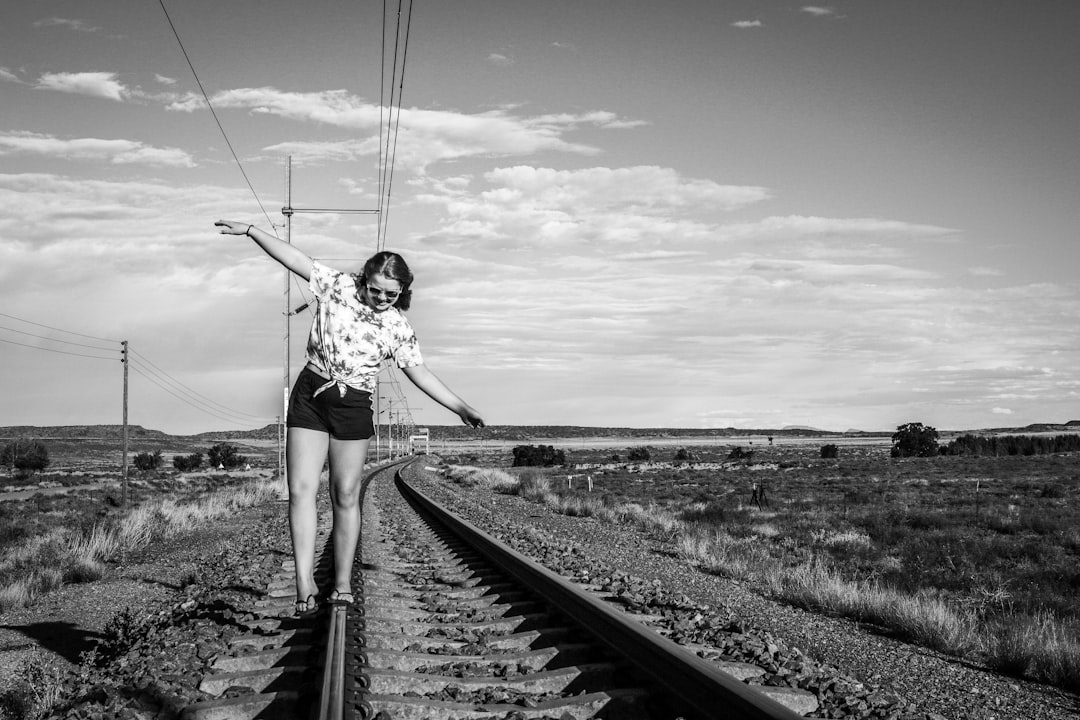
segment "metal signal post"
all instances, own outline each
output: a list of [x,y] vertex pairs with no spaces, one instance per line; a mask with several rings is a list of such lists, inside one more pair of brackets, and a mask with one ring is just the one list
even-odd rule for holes
[[[294,313],[291,309],[291,300],[290,271],[285,269],[283,301],[284,331],[283,370],[283,402],[281,419],[279,423],[279,431],[287,416],[289,400],[290,376],[290,319]],[[293,214],[300,213],[370,214],[378,215],[380,210],[309,208],[293,208],[291,204],[291,155],[287,155],[285,171],[285,204],[281,211],[285,219],[284,228],[284,242],[291,244],[291,219]],[[281,474],[283,479],[286,475],[285,466],[279,453],[279,462],[282,468]]]

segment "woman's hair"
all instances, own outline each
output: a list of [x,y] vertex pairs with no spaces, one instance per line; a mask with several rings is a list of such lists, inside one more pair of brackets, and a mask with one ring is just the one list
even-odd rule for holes
[[361,276],[357,278],[358,288],[366,285],[367,278],[380,274],[388,278],[399,282],[401,286],[401,292],[394,306],[403,311],[407,311],[411,305],[413,275],[406,262],[400,255],[389,251],[380,251],[367,260],[364,266]]

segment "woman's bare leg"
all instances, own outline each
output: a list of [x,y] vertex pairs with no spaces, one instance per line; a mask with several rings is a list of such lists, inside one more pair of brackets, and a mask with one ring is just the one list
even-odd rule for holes
[[331,437],[329,446],[330,462],[330,474],[329,485],[334,517],[333,536],[335,571],[334,588],[341,593],[351,593],[351,582],[352,568],[360,532],[360,511],[359,502],[363,471],[370,440],[338,440]]
[[320,477],[326,460],[329,444],[329,435],[324,432],[302,428],[288,428],[286,457],[289,494],[289,520],[295,566],[297,600],[302,601],[319,592],[314,577],[315,544],[317,525],[317,514],[316,503]]

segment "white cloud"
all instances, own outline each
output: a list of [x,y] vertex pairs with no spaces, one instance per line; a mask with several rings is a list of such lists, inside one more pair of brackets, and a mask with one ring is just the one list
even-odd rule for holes
[[514,64],[514,59],[507,55],[493,52],[488,55],[487,60],[492,64],[500,66],[509,66]]
[[743,29],[763,27],[762,21],[758,20],[741,20],[741,21],[732,22],[732,26],[738,28]]
[[137,164],[194,167],[196,163],[187,152],[178,148],[149,146],[137,141],[118,139],[80,138],[64,139],[53,136],[24,131],[0,134],[0,155],[11,154],[33,155],[82,160],[106,160],[115,164]]
[[836,11],[834,8],[821,6],[802,6],[801,11],[805,13],[820,17],[831,16],[836,15]]
[[354,161],[362,157],[379,155],[379,140],[377,136],[361,140],[325,141],[293,141],[267,146],[262,149],[262,157],[277,159],[287,154],[293,156],[293,163],[299,165]]
[[[442,206],[446,213],[445,223],[431,242],[478,243],[497,246],[540,247],[575,245],[596,248],[615,245],[634,253],[665,251],[685,252],[696,244],[707,244],[715,240],[716,226],[702,218],[709,213],[731,211],[769,198],[767,188],[723,185],[707,180],[684,178],[670,168],[651,167],[613,168],[597,167],[568,171],[522,166],[499,168],[483,175],[487,188],[445,187],[417,198],[422,202]],[[673,249],[670,244],[686,246]]]
[[860,236],[888,237],[927,240],[956,240],[959,230],[945,227],[874,218],[837,218],[791,215],[767,217],[753,222],[726,225],[723,229],[723,235],[729,239],[771,238],[775,239],[818,238],[840,238]]
[[8,68],[0,66],[0,80],[1,80],[23,84],[25,84],[22,80],[8,69]]
[[84,72],[72,73],[45,73],[38,79],[37,88],[106,98],[118,101],[122,101],[130,94],[127,88],[116,79],[116,73],[110,72]]
[[999,407],[995,407],[992,409],[992,413],[1002,415],[1009,415],[1013,414],[1013,410],[1007,408]]
[[159,84],[170,85],[175,85],[178,81],[174,78],[169,77],[158,74],[155,74],[155,79]]
[[[619,117],[612,112],[596,111],[574,114],[551,114],[532,116],[517,114],[506,108],[472,114],[449,111],[405,108],[395,122],[400,128],[396,150],[396,160],[403,166],[422,172],[431,164],[441,161],[473,157],[523,156],[545,151],[553,151],[592,155],[600,151],[595,147],[568,141],[563,137],[578,128],[625,129],[640,126],[643,122]],[[283,92],[271,87],[238,89],[220,92],[211,97],[211,102],[216,109],[236,108],[297,121],[355,130],[377,131],[381,122],[380,107],[341,90],[306,93]],[[167,107],[174,110],[191,112],[204,106],[202,98],[189,94],[179,98],[172,98]],[[322,150],[341,156],[342,148],[324,144]]]
[[74,31],[87,32],[98,32],[103,28],[87,25],[83,20],[53,17],[36,21],[32,24],[36,27],[63,27]]
[[635,252],[616,254],[612,256],[612,260],[618,261],[637,262],[647,261],[646,262],[669,260],[682,260],[696,257],[700,257],[705,254],[700,251],[678,251],[657,250],[649,252]]

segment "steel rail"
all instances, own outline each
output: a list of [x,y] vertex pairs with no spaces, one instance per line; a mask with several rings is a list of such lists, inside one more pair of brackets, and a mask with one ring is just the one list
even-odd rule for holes
[[[327,630],[326,650],[323,666],[323,676],[318,708],[311,716],[320,720],[344,720],[346,703],[345,699],[347,680],[346,646],[348,639],[347,619],[350,606],[344,603],[333,603],[330,608]],[[412,460],[391,460],[383,465],[371,468],[365,475],[363,481],[365,485],[378,473],[388,471],[396,465],[401,465]]]
[[343,720],[345,701],[345,648],[347,636],[346,627],[347,606],[342,604],[331,605],[325,659],[323,669],[323,679],[317,718],[321,720]]
[[400,492],[408,499],[432,515],[498,566],[528,586],[585,628],[703,718],[723,717],[728,720],[798,720],[803,717],[783,705],[724,673],[707,662],[611,608],[601,601],[585,593],[555,573],[496,540],[470,523],[458,517],[417,490],[403,478],[400,469],[395,474],[395,481]]

